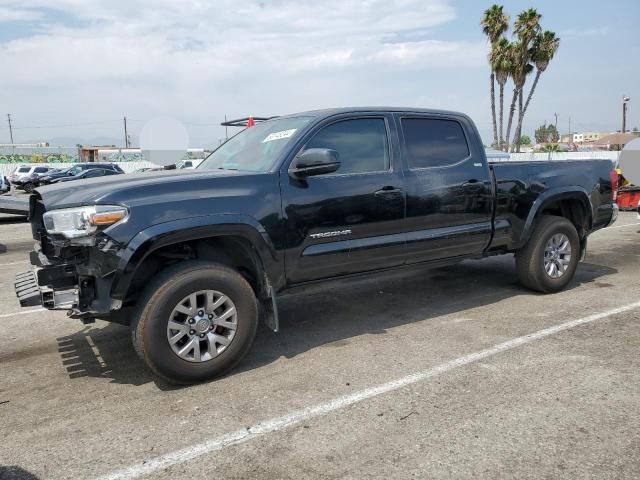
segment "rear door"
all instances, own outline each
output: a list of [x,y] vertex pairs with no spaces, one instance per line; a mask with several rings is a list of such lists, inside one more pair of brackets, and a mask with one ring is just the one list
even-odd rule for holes
[[482,253],[488,243],[492,228],[492,187],[485,156],[479,143],[476,129],[466,117],[439,115],[398,114],[396,118],[401,131],[403,161],[405,168],[405,180],[407,187],[407,263],[414,263]]
[[304,147],[297,154],[308,148],[329,148],[337,151],[342,166],[334,173],[309,177],[302,181],[290,177],[287,172],[289,162],[281,172],[281,184],[286,233],[285,266],[288,283],[293,284],[344,274],[358,273],[398,265],[404,262],[404,234],[405,195],[402,172],[398,162],[397,138],[392,115],[381,113],[354,116],[346,116],[330,119],[313,129],[304,140]]

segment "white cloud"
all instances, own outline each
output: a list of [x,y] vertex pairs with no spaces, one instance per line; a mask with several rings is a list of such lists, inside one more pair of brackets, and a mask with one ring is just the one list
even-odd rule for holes
[[[446,0],[379,0],[275,1],[233,0],[180,2],[165,0],[136,0],[103,2],[22,0],[26,12],[50,7],[58,11],[55,22],[43,18],[36,35],[19,38],[0,46],[0,63],[3,67],[3,90],[0,101],[25,118],[41,118],[43,112],[65,112],[61,119],[119,118],[123,113],[142,119],[165,113],[190,122],[217,122],[225,113],[243,115],[249,113],[278,114],[309,108],[366,103],[409,103],[420,94],[416,88],[399,91],[396,85],[405,83],[401,76],[406,70],[427,72],[452,67],[476,67],[485,63],[485,42],[474,43],[445,41],[429,38],[429,30],[453,20],[456,14]],[[386,39],[419,30],[421,40],[388,43]],[[191,133],[200,141],[214,134],[202,129]],[[395,82],[377,79],[390,74],[398,75]],[[367,89],[361,87],[366,77]]]
[[21,9],[11,8],[0,6],[0,23],[12,22],[19,21],[30,21],[39,19],[41,16],[40,12],[32,10]]

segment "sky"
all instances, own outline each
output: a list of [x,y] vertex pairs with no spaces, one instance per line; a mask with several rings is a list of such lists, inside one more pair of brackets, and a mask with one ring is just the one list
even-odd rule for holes
[[[225,134],[219,123],[227,118],[278,115],[328,107],[378,105],[438,108],[465,112],[476,122],[485,142],[490,144],[492,135],[489,95],[488,45],[479,24],[483,11],[492,3],[475,0],[242,0],[183,1],[167,0],[24,0],[0,1],[0,143],[10,142],[6,114],[11,113],[16,143],[42,141],[70,145],[95,142],[123,144],[123,117],[127,115],[129,132],[135,139],[147,122],[167,115],[186,125],[191,147],[214,147]],[[542,27],[554,31],[561,38],[560,50],[541,79],[525,118],[523,133],[531,135],[538,125],[557,121],[561,133],[571,130],[615,131],[621,128],[622,95],[631,96],[626,127],[640,127],[640,5],[637,0],[598,1],[519,0],[501,2],[513,19],[524,8],[534,7],[543,15]],[[508,84],[505,103],[510,100],[512,85]]]

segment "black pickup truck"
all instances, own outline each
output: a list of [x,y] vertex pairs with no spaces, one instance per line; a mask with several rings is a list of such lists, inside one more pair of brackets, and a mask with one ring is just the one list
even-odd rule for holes
[[400,108],[354,108],[315,111],[274,118],[244,130],[219,147],[196,170],[151,172],[96,179],[38,188],[30,199],[30,218],[36,246],[31,255],[32,270],[17,277],[16,290],[22,306],[42,304],[45,308],[68,310],[69,316],[90,323],[96,318],[130,325],[135,349],[154,372],[174,383],[191,383],[215,377],[232,368],[250,349],[260,316],[273,329],[278,331],[278,297],[314,284],[409,267],[423,268],[514,252],[517,274],[523,285],[538,292],[554,292],[566,287],[585,253],[588,234],[613,223],[618,213],[614,200],[617,178],[609,160],[488,163],[478,132],[469,117],[453,112]]

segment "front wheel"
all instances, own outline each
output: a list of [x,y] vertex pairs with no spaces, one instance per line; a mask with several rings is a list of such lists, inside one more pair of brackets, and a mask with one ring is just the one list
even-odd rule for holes
[[28,182],[23,185],[23,188],[26,193],[32,193],[34,189],[34,185],[32,183]]
[[579,258],[580,241],[575,227],[567,218],[557,216],[543,215],[537,221],[533,232],[527,244],[516,253],[516,269],[520,281],[525,287],[544,293],[556,292],[564,289],[571,280],[576,270]]
[[207,262],[190,261],[182,263],[163,272],[138,301],[140,306],[131,326],[134,346],[141,357],[154,372],[171,383],[184,384],[199,382],[220,376],[237,364],[249,350],[256,333],[258,316],[258,306],[253,290],[245,278],[237,272],[225,266]]

